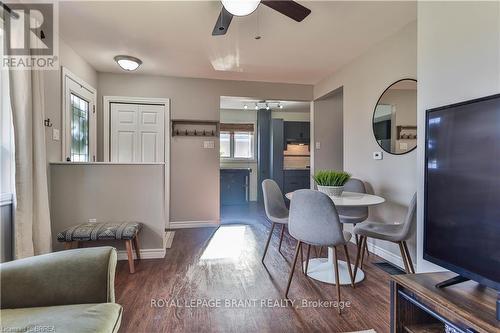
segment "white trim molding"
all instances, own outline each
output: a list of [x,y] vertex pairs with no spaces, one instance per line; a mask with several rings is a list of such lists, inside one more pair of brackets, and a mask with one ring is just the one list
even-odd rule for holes
[[[142,259],[161,259],[165,257],[166,253],[166,249],[162,249],[160,248],[158,249],[140,249],[141,260]],[[124,250],[119,250],[117,253],[117,259],[120,260],[128,260],[127,252]],[[133,255],[134,259],[137,259],[135,252],[136,251],[133,251]]]
[[170,225],[169,229],[177,229],[196,228],[215,227],[219,227],[221,222],[213,220],[211,221],[170,221]]
[[13,204],[13,194],[11,193],[1,193],[0,196],[0,206],[10,205]]

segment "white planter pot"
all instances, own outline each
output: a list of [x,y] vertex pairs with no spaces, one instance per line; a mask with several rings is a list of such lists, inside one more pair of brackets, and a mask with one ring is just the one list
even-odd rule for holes
[[340,197],[342,194],[344,190],[344,186],[325,186],[317,185],[319,191],[324,193],[330,196]]

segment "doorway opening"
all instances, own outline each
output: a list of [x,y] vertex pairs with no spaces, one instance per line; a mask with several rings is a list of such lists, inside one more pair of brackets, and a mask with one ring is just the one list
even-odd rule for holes
[[265,179],[272,179],[276,181],[284,194],[298,189],[310,187],[310,102],[262,99],[254,98],[221,96],[220,101],[220,202],[221,224],[243,223],[251,224],[263,217],[263,198],[260,184]]

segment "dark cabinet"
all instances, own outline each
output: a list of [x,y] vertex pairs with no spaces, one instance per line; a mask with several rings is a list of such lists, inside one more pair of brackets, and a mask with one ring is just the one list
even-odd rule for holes
[[249,183],[250,169],[220,169],[220,195],[221,205],[234,205],[245,204],[249,199]]
[[305,122],[285,121],[284,124],[284,135],[286,143],[294,143],[292,142],[301,143],[309,143],[310,137],[310,122]]
[[310,170],[284,170],[284,181],[283,190],[284,194],[300,189],[310,189]]

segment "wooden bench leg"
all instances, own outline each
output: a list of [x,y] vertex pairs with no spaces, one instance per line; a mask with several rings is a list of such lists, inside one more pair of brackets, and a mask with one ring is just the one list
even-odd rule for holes
[[67,249],[79,248],[79,241],[70,241],[68,242],[64,242],[64,247],[67,251]]
[[125,240],[125,243],[128,257],[129,269],[130,273],[134,273],[135,271],[134,264],[134,260],[132,252],[132,241],[130,240]]
[[135,250],[137,258],[138,259],[140,260],[141,258],[140,253],[140,249],[138,240],[138,236],[137,236],[133,238],[133,243]]

